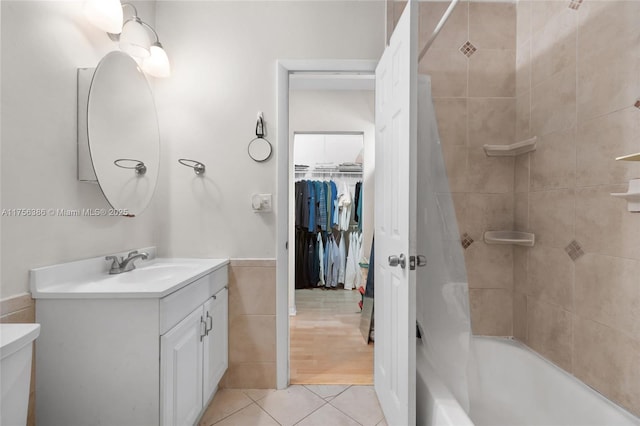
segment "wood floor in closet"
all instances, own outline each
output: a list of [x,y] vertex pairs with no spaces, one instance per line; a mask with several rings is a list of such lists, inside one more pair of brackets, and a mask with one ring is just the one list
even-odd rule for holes
[[373,360],[374,350],[373,343],[366,344],[359,329],[360,317],[360,310],[357,304],[361,297],[358,291],[308,289],[296,290],[296,316],[290,317],[290,384],[373,384]]

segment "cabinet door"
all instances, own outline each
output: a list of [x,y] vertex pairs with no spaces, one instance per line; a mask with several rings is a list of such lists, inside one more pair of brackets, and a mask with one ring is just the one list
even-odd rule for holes
[[201,306],[161,337],[161,425],[165,426],[192,425],[201,411],[203,402],[202,395],[202,360],[203,348],[202,337],[204,333],[203,310]]
[[208,333],[205,339],[204,354],[204,379],[203,390],[204,402],[208,401],[228,366],[228,290],[224,288],[206,302],[204,306],[206,319],[208,328]]

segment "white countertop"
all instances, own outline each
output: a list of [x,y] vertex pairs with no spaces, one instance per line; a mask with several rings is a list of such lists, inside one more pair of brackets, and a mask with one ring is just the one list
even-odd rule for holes
[[118,274],[110,275],[108,271],[110,263],[102,257],[73,262],[41,268],[32,269],[30,275],[32,298],[37,299],[49,299],[142,298],[162,298],[176,291],[199,278],[225,266],[229,263],[228,259],[161,258],[155,258],[155,249],[140,249],[150,253],[149,260],[138,259],[134,270]]

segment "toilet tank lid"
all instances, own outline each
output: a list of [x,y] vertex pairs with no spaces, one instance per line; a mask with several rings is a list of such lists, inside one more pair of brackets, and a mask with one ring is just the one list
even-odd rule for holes
[[2,323],[0,326],[0,358],[2,359],[16,352],[25,346],[30,344],[39,336],[40,330],[40,324],[33,323],[23,324],[14,324]]

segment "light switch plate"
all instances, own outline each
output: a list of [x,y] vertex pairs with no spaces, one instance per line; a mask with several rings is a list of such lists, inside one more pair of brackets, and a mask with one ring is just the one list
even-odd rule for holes
[[254,212],[258,213],[271,212],[272,210],[272,194],[254,194],[252,197],[252,207]]

